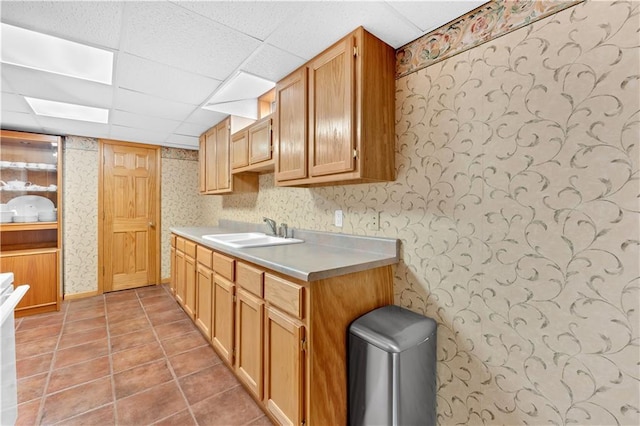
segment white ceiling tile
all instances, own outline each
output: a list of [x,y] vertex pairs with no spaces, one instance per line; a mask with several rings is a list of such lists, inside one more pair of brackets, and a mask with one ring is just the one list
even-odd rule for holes
[[34,115],[11,111],[5,111],[3,106],[2,114],[0,114],[0,125],[3,129],[25,131],[34,132],[38,132],[41,127],[35,119]]
[[393,47],[397,47],[420,36],[420,32],[418,28],[412,25],[408,25],[407,21],[385,3],[375,2],[315,2],[306,4],[312,11],[307,11],[301,16],[284,24],[267,38],[267,43],[309,60],[360,25]]
[[165,118],[152,117],[144,115],[131,113],[126,111],[116,110],[111,112],[110,121],[111,124],[129,127],[135,127],[162,132],[170,133],[176,129],[181,123],[180,121],[172,120]]
[[228,114],[207,110],[200,108],[198,108],[192,112],[192,113],[185,121],[189,123],[199,124],[207,126],[207,129],[217,124],[228,116]]
[[114,108],[120,110],[155,117],[166,118],[174,120],[183,121],[193,111],[197,108],[197,106],[183,103],[175,102],[132,91],[125,89],[118,89],[116,95],[116,100],[114,104]]
[[188,72],[169,66],[128,54],[123,54],[119,56],[117,71],[118,78],[117,82],[118,86],[163,98],[191,104],[200,104],[206,100],[216,88],[220,85],[221,81]]
[[425,1],[421,2],[411,1],[392,1],[387,3],[393,8],[418,27],[423,33],[428,32],[441,26],[459,17],[485,3],[486,0],[459,0],[455,1]]
[[72,135],[94,137],[105,137],[108,135],[109,125],[100,123],[93,123],[81,121],[50,117],[39,116],[38,121],[43,128],[49,133],[61,135]]
[[289,53],[265,43],[246,61],[241,68],[245,71],[262,77],[275,82],[278,81],[305,63],[306,60],[298,56]]
[[253,38],[203,17],[195,13],[171,3],[145,2],[126,2],[127,28],[125,51],[152,60],[223,81],[234,70],[261,44]]
[[95,107],[108,107],[112,104],[113,92],[112,86],[80,79],[12,65],[2,64],[0,68],[3,78],[8,81],[14,93],[31,97]]
[[198,137],[212,126],[208,124],[200,124],[185,122],[183,122],[178,128],[174,130],[174,133],[182,135]]
[[137,142],[141,143],[161,145],[168,135],[163,132],[156,132],[151,130],[147,130],[122,126],[112,125],[111,127],[110,136],[112,139],[131,142]]
[[2,92],[1,97],[2,112],[8,111],[17,112],[28,114],[34,113],[29,106],[23,96],[18,95],[11,93]]
[[262,41],[277,28],[280,24],[289,20],[304,9],[304,2],[254,1],[196,1],[176,1],[175,4],[181,7],[186,8],[208,18],[256,38]]
[[172,134],[164,141],[168,144],[175,146],[188,147],[196,149],[199,147],[199,138],[197,137],[190,136],[178,134]]
[[87,44],[113,48],[117,48],[120,40],[120,25],[122,17],[122,2],[87,1],[3,1],[1,11],[2,22]]

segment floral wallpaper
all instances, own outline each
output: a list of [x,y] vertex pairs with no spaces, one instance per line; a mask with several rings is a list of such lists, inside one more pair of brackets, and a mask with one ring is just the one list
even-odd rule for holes
[[72,294],[89,292],[97,290],[98,248],[97,240],[98,182],[98,166],[99,156],[97,139],[71,136],[64,138],[63,155],[63,269],[64,278],[63,282],[64,294]]
[[421,37],[396,50],[396,76],[400,77],[416,71],[515,30],[585,0],[539,0],[533,1],[511,0],[492,0],[456,20]]
[[[259,193],[208,198],[208,217],[260,222],[265,215],[294,227],[399,238],[402,242],[402,260],[395,270],[396,303],[438,320],[438,424],[521,424],[640,425],[639,313],[640,309],[640,164],[639,3],[587,1],[397,80],[396,91],[397,181],[388,183],[311,188],[274,188],[272,175],[261,175]],[[332,227],[333,210],[344,210],[344,228]],[[371,213],[380,211],[380,231],[370,226]]]

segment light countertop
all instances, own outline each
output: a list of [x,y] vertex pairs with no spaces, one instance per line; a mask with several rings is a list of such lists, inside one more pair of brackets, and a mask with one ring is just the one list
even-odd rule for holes
[[225,220],[221,220],[218,227],[171,227],[171,232],[202,245],[238,258],[304,281],[313,281],[398,263],[400,241],[396,239],[339,234],[294,229],[294,238],[303,239],[304,243],[264,247],[234,248],[202,238],[204,235],[240,232],[264,232],[264,224],[250,224]]

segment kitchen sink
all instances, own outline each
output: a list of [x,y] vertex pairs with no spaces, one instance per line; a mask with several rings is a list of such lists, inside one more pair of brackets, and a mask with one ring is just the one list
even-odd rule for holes
[[283,245],[301,243],[305,241],[293,238],[282,238],[258,232],[249,232],[247,233],[213,234],[209,235],[204,235],[203,238],[214,242],[236,248],[263,247],[268,246]]

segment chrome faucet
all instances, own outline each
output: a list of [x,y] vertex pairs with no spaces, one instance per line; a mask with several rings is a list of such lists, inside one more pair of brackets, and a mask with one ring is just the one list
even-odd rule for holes
[[278,235],[277,230],[277,226],[275,221],[269,218],[265,217],[263,217],[263,221],[268,224],[269,227],[271,231],[272,235],[276,236]]
[[287,237],[288,239],[288,225],[285,223],[281,223],[279,230],[279,236],[286,239]]

